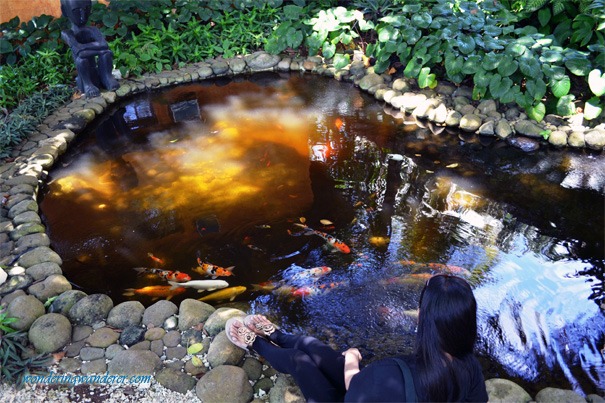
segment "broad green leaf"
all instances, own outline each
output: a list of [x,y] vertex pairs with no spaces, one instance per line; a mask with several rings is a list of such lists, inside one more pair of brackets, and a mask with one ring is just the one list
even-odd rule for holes
[[566,60],[565,65],[570,72],[575,75],[580,76],[584,76],[588,75],[591,70],[591,65],[589,57],[574,57]]
[[404,70],[404,76],[410,78],[414,78],[418,77],[419,74],[422,67],[423,61],[423,59],[418,57],[412,57],[411,59],[406,66]]
[[516,100],[517,100],[520,95],[520,89],[518,86],[514,86],[511,88],[504,94],[500,97],[500,101],[505,104],[512,103]]
[[[475,85],[481,87],[488,87],[490,83],[490,82],[494,75],[491,73],[489,73],[482,69],[480,69],[474,74],[473,79]],[[499,80],[502,77],[496,74],[495,74],[496,77],[497,75]]]
[[187,348],[187,354],[192,355],[196,354],[203,350],[203,344],[201,343],[194,343]]
[[526,77],[537,78],[542,76],[541,66],[539,61],[535,58],[531,57],[525,57],[520,59],[519,68]]
[[487,92],[487,88],[486,87],[474,86],[473,88],[472,99],[475,100],[480,100],[484,97]]
[[512,75],[518,68],[519,63],[515,60],[509,55],[504,55],[497,69],[499,74],[506,77]]
[[328,42],[324,42],[322,49],[322,53],[323,57],[329,59],[333,57],[336,51],[336,45]]
[[542,27],[546,26],[550,20],[552,15],[549,7],[544,7],[538,11],[538,19]]
[[569,78],[567,75],[563,75],[560,79],[553,77],[551,78],[550,83],[551,91],[556,98],[561,98],[569,93],[571,87],[571,83]]
[[502,78],[496,74],[491,77],[489,88],[491,95],[496,98],[500,98],[513,87],[513,83],[511,79],[507,77]]
[[575,106],[573,102],[576,96],[569,94],[571,95],[566,95],[560,98],[557,103],[556,109],[558,114],[562,116],[569,116],[575,114]]
[[422,13],[414,14],[411,19],[412,23],[412,24],[419,28],[424,29],[428,28],[430,25],[432,21],[432,16],[427,12],[420,12]]
[[452,55],[447,55],[445,61],[445,67],[448,74],[452,74],[454,75],[460,73],[462,69],[464,62],[464,61],[461,57],[457,57]]
[[436,75],[430,73],[430,69],[429,67],[425,67],[420,70],[420,72],[418,78],[418,84],[420,88],[425,88],[427,87],[432,88],[436,87],[437,84]]
[[482,65],[483,69],[487,70],[487,71],[496,69],[500,63],[502,59],[502,55],[491,52],[486,54],[482,62]]
[[603,110],[603,105],[598,101],[600,101],[598,97],[594,97],[590,99],[585,103],[584,112],[584,118],[588,120],[596,119],[602,114]]
[[415,44],[422,36],[422,32],[414,27],[413,26],[409,26],[404,28],[401,32],[402,37],[405,38],[406,42],[411,45]]
[[484,27],[484,33],[489,36],[494,37],[495,37],[499,36],[502,32],[502,28],[499,27],[495,25],[488,25]]
[[9,40],[8,40],[4,38],[0,38],[0,54],[12,53],[13,51],[13,47]]
[[388,25],[378,31],[378,38],[379,42],[388,42],[394,40],[395,40],[399,33],[399,30],[398,30],[392,26]]
[[526,88],[528,93],[536,100],[541,100],[546,93],[546,84],[543,80],[539,79],[528,79],[526,83]]
[[300,18],[301,13],[303,12],[303,8],[299,6],[295,5],[285,5],[283,8],[284,16],[288,19],[292,20],[296,20]]
[[475,74],[477,72],[481,65],[481,57],[478,55],[471,55],[464,63],[462,69],[462,73],[469,75]]
[[605,74],[601,74],[601,70],[597,69],[593,69],[588,75],[588,84],[593,94],[599,97],[605,94]]
[[112,12],[105,14],[102,19],[103,23],[106,27],[114,27],[118,22],[118,18],[117,14],[111,13]]
[[540,59],[543,62],[553,63],[557,63],[563,61],[563,53],[560,51],[553,50],[551,49],[547,49],[542,52]]
[[545,105],[541,102],[538,103],[530,106],[531,107],[526,108],[526,112],[528,116],[529,117],[534,120],[538,122],[542,121],[545,115],[546,111]]
[[420,4],[405,4],[402,9],[402,13],[406,13],[411,14],[416,13],[421,10],[421,6],[422,7]]
[[350,63],[350,56],[347,54],[342,54],[338,53],[334,55],[334,59],[333,61],[335,69],[339,69],[344,67]]
[[496,50],[500,50],[504,49],[504,47],[503,43],[505,43],[503,40],[495,38],[490,36],[484,35],[483,37],[484,45],[484,49],[490,51]]
[[506,48],[506,52],[512,55],[517,57],[521,56],[527,51],[527,47],[519,43],[510,43]]
[[460,34],[457,39],[458,45],[460,52],[466,55],[470,54],[474,51],[476,46],[475,41],[470,35]]

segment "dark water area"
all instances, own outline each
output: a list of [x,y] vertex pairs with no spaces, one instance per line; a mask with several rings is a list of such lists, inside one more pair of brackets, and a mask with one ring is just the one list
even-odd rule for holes
[[[605,392],[605,330],[603,281],[605,276],[605,156],[588,152],[562,152],[545,146],[530,155],[492,138],[446,131],[399,115],[347,83],[320,77],[262,73],[250,77],[202,82],[138,96],[116,106],[76,140],[50,173],[48,183],[41,195],[41,212],[55,250],[62,256],[65,276],[85,293],[108,293],[115,303],[135,299],[148,306],[160,295],[141,295],[143,287],[167,285],[166,281],[154,274],[140,275],[134,268],[179,270],[195,280],[210,279],[197,271],[198,259],[226,268],[234,266],[233,276],[219,277],[229,282],[230,295],[206,301],[216,306],[234,305],[273,317],[287,331],[310,333],[341,349],[357,345],[367,361],[413,351],[418,296],[428,276],[438,272],[452,272],[469,278],[479,304],[479,339],[477,349],[487,377],[504,377],[516,381],[533,395],[546,386],[572,388],[582,394]],[[161,289],[154,292],[175,302],[209,295],[190,288]],[[305,235],[302,224],[331,235],[349,246],[351,253],[333,252],[319,234]],[[308,276],[307,268],[328,267],[332,270],[320,277]]]

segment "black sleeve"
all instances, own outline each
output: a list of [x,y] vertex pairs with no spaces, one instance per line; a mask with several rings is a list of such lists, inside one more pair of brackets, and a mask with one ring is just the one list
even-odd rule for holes
[[473,356],[473,369],[471,375],[471,383],[468,394],[466,397],[466,402],[487,402],[489,398],[487,392],[484,378],[481,366],[477,359]]

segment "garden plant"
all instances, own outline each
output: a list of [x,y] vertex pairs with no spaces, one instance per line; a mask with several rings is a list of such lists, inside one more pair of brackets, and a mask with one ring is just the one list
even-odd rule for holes
[[[97,25],[104,33],[114,54],[114,62],[123,77],[135,77],[147,73],[173,69],[221,55],[228,58],[262,49],[272,53],[290,52],[294,54],[321,55],[339,68],[348,65],[355,50],[363,52],[376,73],[400,74],[417,81],[420,88],[434,88],[441,80],[472,86],[474,100],[492,98],[503,104],[517,104],[534,120],[541,121],[548,112],[567,117],[582,111],[585,120],[596,122],[603,116],[605,87],[605,0],[398,0],[322,1],[194,0],[113,0],[108,4],[96,3],[88,23]],[[17,17],[0,25],[0,105],[5,115],[0,124],[0,156],[7,157],[10,146],[21,140],[34,119],[18,105],[36,93],[64,96],[58,104],[68,99],[66,85],[72,92],[75,72],[68,49],[60,39],[61,30],[68,27],[67,20],[43,15],[22,23]],[[36,102],[48,103],[45,94],[29,102],[35,110],[40,110]]]

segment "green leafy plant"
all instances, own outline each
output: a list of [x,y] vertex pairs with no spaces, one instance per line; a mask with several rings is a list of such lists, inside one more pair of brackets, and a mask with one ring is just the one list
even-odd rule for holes
[[6,312],[2,311],[1,313],[0,311],[0,329],[4,334],[9,333],[15,332],[15,328],[14,330],[10,325],[15,322],[17,321],[17,319],[13,317],[8,317]]
[[52,357],[48,354],[43,354],[26,357],[27,347],[27,333],[23,332],[12,332],[2,336],[0,340],[0,381],[6,381],[14,383],[19,387],[22,385],[24,376],[33,373],[45,373],[47,366],[52,362]]

